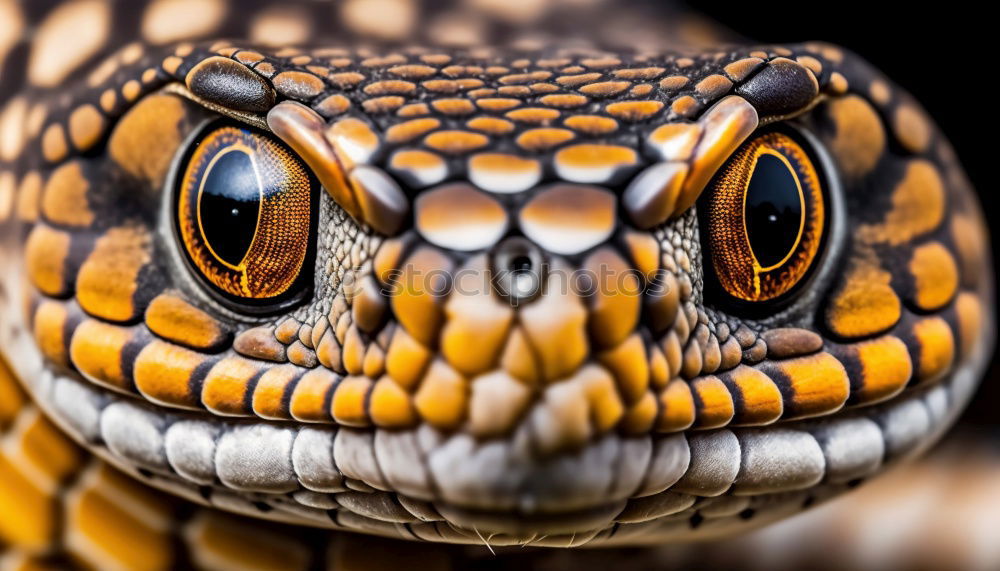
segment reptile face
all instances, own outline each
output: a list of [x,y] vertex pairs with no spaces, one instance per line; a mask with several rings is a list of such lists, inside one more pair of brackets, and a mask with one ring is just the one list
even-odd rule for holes
[[5,157],[17,166],[4,174],[4,252],[21,270],[5,272],[3,345],[39,405],[90,451],[158,486],[191,500],[258,517],[433,541],[570,545],[688,538],[770,521],[845,490],[932,443],[966,402],[992,339],[990,270],[980,211],[947,144],[911,98],[839,48],[816,44],[665,54],[589,51],[261,49],[239,43],[209,42],[158,49],[130,46],[101,65],[68,95],[34,104],[25,95],[8,105],[27,128]]

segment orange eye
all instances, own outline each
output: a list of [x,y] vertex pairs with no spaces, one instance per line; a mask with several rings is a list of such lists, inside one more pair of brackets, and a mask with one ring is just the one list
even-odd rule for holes
[[793,138],[779,132],[770,132],[757,137],[742,146],[721,169],[706,193],[703,204],[704,236],[708,244],[714,274],[723,290],[738,300],[756,302],[771,300],[786,294],[806,275],[817,255],[823,235],[825,222],[824,198],[819,175],[808,154]]
[[268,135],[245,128],[223,126],[208,132],[197,144],[187,163],[180,182],[178,205],[178,229],[189,259],[208,282],[229,296],[249,300],[270,300],[288,293],[298,280],[309,251],[312,220],[313,183],[302,161]]

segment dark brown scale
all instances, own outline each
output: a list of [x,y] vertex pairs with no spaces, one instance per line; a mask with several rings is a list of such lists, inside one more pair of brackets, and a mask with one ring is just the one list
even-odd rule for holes
[[264,113],[274,105],[276,96],[274,90],[268,82],[244,65],[228,58],[217,56],[205,60],[194,67],[187,75],[187,85],[192,93],[212,103],[223,105],[236,110],[254,113]]

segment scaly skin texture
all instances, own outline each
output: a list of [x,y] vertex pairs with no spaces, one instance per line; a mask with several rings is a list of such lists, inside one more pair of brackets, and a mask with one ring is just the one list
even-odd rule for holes
[[[520,25],[503,6],[481,6],[492,19],[470,39],[469,13],[442,5],[389,27],[374,20],[375,3],[229,6],[220,0],[163,0],[126,6],[79,0],[47,10],[6,3],[13,41],[0,44],[5,102],[0,113],[0,340],[5,360],[0,376],[0,544],[23,558],[126,568],[271,563],[251,546],[266,529],[278,564],[349,563],[353,555],[327,528],[431,542],[571,546],[675,541],[722,534],[771,521],[845,490],[933,443],[968,399],[993,338],[991,266],[979,207],[950,148],[914,100],[853,55],[826,44],[696,47],[688,26],[651,19],[641,30],[623,36],[606,6],[542,6],[535,32],[566,36],[559,41],[498,38]],[[177,192],[192,146],[208,124],[224,120],[269,132],[300,155],[318,182],[307,287],[285,303],[262,312],[222,300],[187,263],[176,220]],[[788,299],[747,309],[720,303],[711,291],[698,199],[714,174],[743,141],[762,128],[794,129],[814,147],[827,188],[824,244],[805,281]],[[486,277],[515,246],[547,262],[542,295],[512,303]],[[567,272],[605,268],[625,277],[591,295],[557,281]],[[318,528],[294,540],[262,519]],[[451,277],[434,293],[412,285],[434,271]],[[433,48],[396,45],[413,28]],[[577,46],[573,34],[614,48]]]

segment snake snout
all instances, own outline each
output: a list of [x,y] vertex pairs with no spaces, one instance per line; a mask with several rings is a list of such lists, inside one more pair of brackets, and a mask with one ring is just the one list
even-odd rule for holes
[[[386,372],[405,392],[406,400],[389,409],[405,408],[407,415],[383,415],[382,399],[373,399],[372,418],[377,426],[395,427],[396,418],[424,422],[447,434],[467,434],[479,442],[524,440],[535,457],[542,459],[574,454],[613,433],[635,436],[682,430],[693,422],[693,403],[680,378],[684,344],[701,319],[692,301],[699,267],[697,246],[674,238],[676,234],[690,233],[694,216],[683,216],[650,232],[634,229],[618,217],[612,192],[593,186],[557,185],[540,188],[505,212],[518,220],[484,246],[457,252],[454,247],[471,245],[448,242],[453,225],[467,226],[475,213],[464,208],[480,197],[465,187],[451,187],[451,216],[433,216],[433,223],[417,223],[416,233],[381,246],[388,255],[375,257],[371,281],[383,281],[387,318],[369,335],[386,337]],[[361,295],[353,303],[363,303],[369,296]]]

